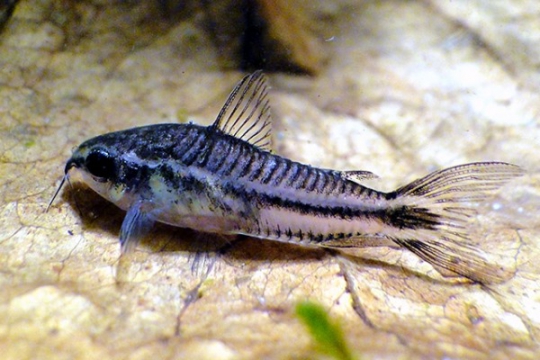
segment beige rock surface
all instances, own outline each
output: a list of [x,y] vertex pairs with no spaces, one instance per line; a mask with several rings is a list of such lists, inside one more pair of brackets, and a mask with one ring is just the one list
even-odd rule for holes
[[253,239],[224,239],[159,225],[145,243],[120,262],[117,238],[124,213],[81,186],[67,187],[48,213],[43,213],[58,183],[71,149],[85,139],[109,131],[146,124],[192,120],[209,125],[241,73],[220,72],[219,57],[197,14],[167,20],[151,2],[120,2],[113,5],[94,1],[21,1],[0,37],[0,318],[0,352],[3,359],[146,359],[150,357],[177,359],[314,358],[309,336],[294,314],[295,303],[308,299],[321,303],[342,325],[352,349],[364,358],[421,358],[529,359],[538,358],[540,330],[540,114],[540,6],[537,1],[349,1],[317,2],[336,21],[325,37],[331,60],[317,78],[270,74],[275,121],[274,142],[277,153],[321,167],[371,170],[382,178],[369,184],[386,191],[436,169],[470,161],[497,160],[521,164],[530,174],[508,185],[483,211],[474,228],[478,245],[504,257],[516,273],[507,283],[485,286],[441,280],[431,267],[403,250],[383,247],[363,250],[355,260],[320,251]]

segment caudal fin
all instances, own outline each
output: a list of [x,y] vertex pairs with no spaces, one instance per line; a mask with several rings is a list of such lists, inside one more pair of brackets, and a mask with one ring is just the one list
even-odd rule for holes
[[387,198],[392,204],[389,219],[391,226],[388,236],[396,243],[406,248],[427,262],[444,275],[448,275],[448,271],[481,283],[498,283],[509,279],[514,274],[504,267],[490,262],[488,254],[472,244],[467,231],[467,224],[477,213],[477,206],[492,195],[502,186],[509,181],[525,173],[519,166],[498,162],[486,162],[461,165],[435,172],[387,194]]

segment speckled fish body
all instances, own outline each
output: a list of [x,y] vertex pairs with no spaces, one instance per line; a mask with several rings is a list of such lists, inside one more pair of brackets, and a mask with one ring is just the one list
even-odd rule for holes
[[[354,234],[381,232],[382,228],[382,217],[388,216],[385,210],[386,200],[382,194],[347,180],[337,171],[319,169],[297,163],[261,150],[243,141],[210,128],[186,124],[160,124],[113,133],[94,138],[80,146],[67,167],[88,168],[82,173],[85,182],[101,195],[127,211],[137,201],[159,221],[173,225],[221,233],[240,233],[272,239],[309,243],[319,243],[328,239],[350,237]],[[96,181],[94,166],[102,167],[105,176],[114,167],[115,182]],[[104,147],[106,152],[96,152]],[[108,160],[112,163],[103,167]]]
[[259,71],[242,80],[232,92],[214,124],[207,127],[190,124],[158,124],[101,135],[82,143],[74,152],[65,169],[66,176],[73,167],[80,172],[85,183],[102,196],[127,211],[120,237],[123,248],[141,236],[155,221],[208,232],[228,234],[243,234],[255,237],[303,244],[338,248],[357,247],[368,239],[389,239],[413,252],[442,272],[449,271],[479,282],[495,282],[505,279],[500,269],[486,261],[483,253],[470,245],[464,225],[474,213],[474,206],[511,179],[523,174],[519,167],[501,162],[465,164],[434,173],[389,193],[378,192],[361,185],[361,180],[374,175],[365,171],[340,171],[315,168],[270,153],[270,120],[265,79]]

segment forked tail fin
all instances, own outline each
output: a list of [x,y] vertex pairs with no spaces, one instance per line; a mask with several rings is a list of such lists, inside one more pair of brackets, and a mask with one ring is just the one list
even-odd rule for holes
[[444,275],[448,275],[448,271],[465,277],[479,283],[498,283],[509,279],[514,274],[502,266],[490,263],[488,254],[473,245],[467,231],[467,224],[477,213],[476,207],[483,201],[491,196],[502,186],[509,181],[525,173],[519,166],[498,162],[486,162],[461,165],[435,172],[387,194],[387,199],[391,202],[392,228],[387,235],[396,243],[406,248],[427,262]]

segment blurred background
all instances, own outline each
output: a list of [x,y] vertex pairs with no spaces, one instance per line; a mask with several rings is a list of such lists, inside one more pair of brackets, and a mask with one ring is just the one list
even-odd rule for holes
[[[320,355],[292,310],[299,300],[314,299],[341,322],[352,352],[363,358],[533,358],[538,352],[540,298],[537,256],[539,251],[540,171],[540,5],[539,1],[485,0],[346,0],[118,1],[25,0],[0,2],[0,287],[0,352],[7,358],[213,358],[312,358]],[[59,181],[72,148],[88,138],[110,131],[163,122],[212,123],[230,90],[244,74],[263,68],[271,85],[274,149],[278,154],[319,167],[371,171],[381,176],[367,185],[388,191],[437,169],[471,161],[503,161],[518,164],[530,173],[508,187],[487,207],[482,237],[493,251],[510,251],[516,279],[492,289],[469,284],[451,285],[430,279],[430,268],[402,252],[386,248],[374,250],[352,267],[327,253],[245,238],[225,254],[214,257],[215,265],[204,278],[190,269],[202,235],[160,225],[147,245],[133,255],[126,269],[126,284],[118,285],[118,232],[124,214],[85,189],[66,190],[47,215],[43,212]],[[77,213],[72,197],[79,201],[83,214]]]

